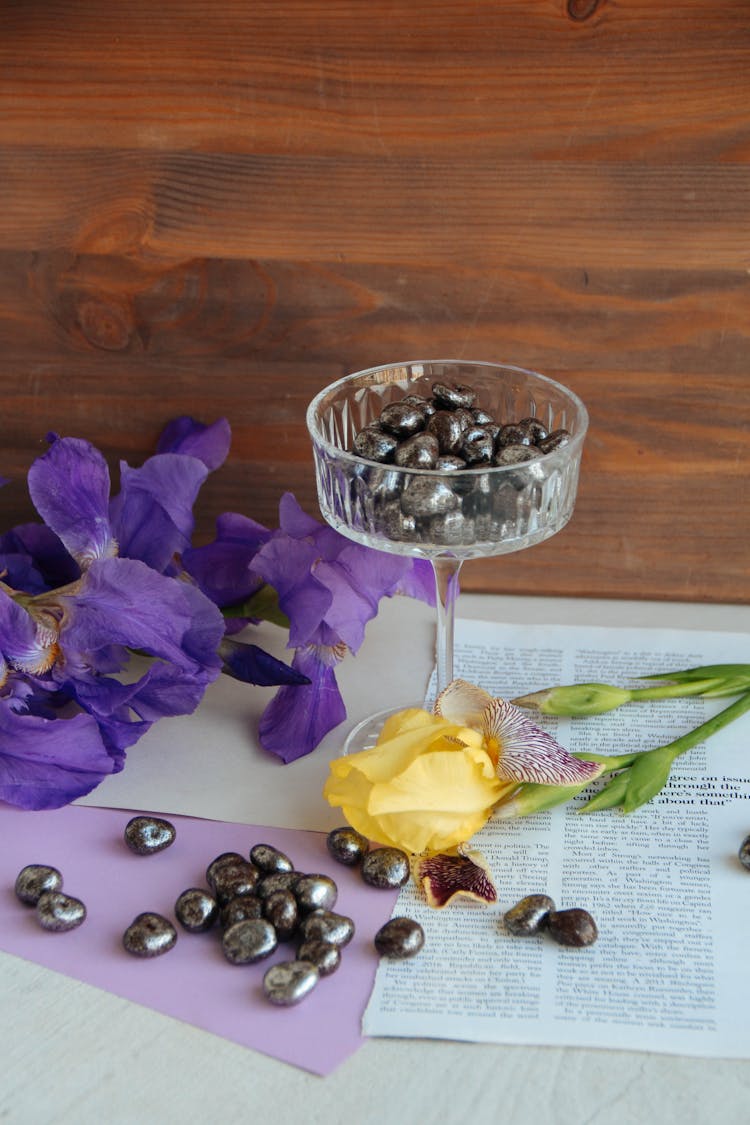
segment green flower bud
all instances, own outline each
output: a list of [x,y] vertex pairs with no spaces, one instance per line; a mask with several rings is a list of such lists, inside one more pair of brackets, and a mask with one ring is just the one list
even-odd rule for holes
[[561,716],[588,716],[600,714],[613,710],[630,701],[632,697],[632,691],[611,685],[596,683],[587,683],[556,687],[511,700],[515,705],[523,708],[536,709],[545,714]]

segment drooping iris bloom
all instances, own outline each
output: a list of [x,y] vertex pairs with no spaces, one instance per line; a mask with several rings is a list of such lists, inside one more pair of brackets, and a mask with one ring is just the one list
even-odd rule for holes
[[294,688],[282,686],[263,714],[259,728],[262,745],[288,763],[310,752],[326,733],[346,718],[346,709],[336,681],[335,668],[348,650],[356,654],[363,640],[366,623],[376,615],[381,597],[404,593],[434,601],[434,580],[428,563],[374,551],[349,540],[306,514],[289,492],[279,502],[280,529],[259,549],[252,563],[252,570],[277,591],[279,607],[289,620],[289,646],[296,650],[291,666],[309,678],[310,684]]
[[[101,453],[86,441],[49,434],[49,449],[28,471],[28,491],[44,523],[21,525],[0,536],[0,798],[26,808],[54,808],[91,791],[106,774],[122,769],[126,751],[161,716],[191,713],[220,671],[252,684],[282,687],[263,715],[262,741],[286,761],[308,752],[346,714],[335,679],[335,666],[348,649],[356,650],[382,595],[398,592],[429,597],[429,575],[406,560],[394,560],[357,547],[303,513],[291,495],[281,501],[282,526],[274,532],[237,513],[220,515],[214,543],[193,548],[193,504],[207,473],[221,465],[229,450],[230,428],[224,419],[208,427],[184,416],[167,425],[155,454],[137,469],[120,463],[120,491],[112,497],[109,469]],[[295,655],[292,668],[257,646],[231,636],[241,627],[265,617],[289,628]]]
[[577,788],[602,773],[602,765],[574,758],[547,733],[533,724],[513,705],[463,681],[453,681],[437,699],[434,714],[416,708],[400,712],[386,720],[375,748],[332,761],[323,794],[332,806],[341,808],[349,824],[364,835],[382,845],[398,847],[420,859],[415,865],[415,876],[423,883],[431,905],[442,906],[458,893],[492,901],[494,892],[480,856],[467,850],[468,841],[525,782]]
[[[336,679],[336,667],[348,652],[357,652],[363,640],[366,623],[376,615],[381,597],[400,593],[434,601],[434,582],[429,564],[392,556],[359,546],[304,512],[292,494],[285,494],[279,504],[279,528],[272,532],[239,513],[225,513],[217,522],[217,533],[213,543],[183,552],[182,564],[203,591],[223,609],[236,612],[239,626],[253,619],[262,591],[274,590],[273,612],[264,614],[289,629],[288,646],[294,650],[291,667],[298,677],[283,684],[262,715],[258,733],[263,747],[288,763],[310,753],[327,733],[345,719],[347,713]],[[225,639],[222,654],[232,651]]]
[[[182,580],[177,556],[189,543],[193,528],[192,506],[210,465],[221,463],[228,447],[228,426],[187,426],[184,419],[175,440],[193,453],[165,451],[146,461],[140,470],[121,464],[121,492],[111,499],[109,471],[103,456],[86,441],[50,435],[50,448],[28,471],[29,492],[45,524],[17,527],[0,538],[0,798],[26,808],[56,808],[92,790],[103,777],[122,768],[126,750],[161,716],[193,712],[209,683],[226,668],[242,678],[273,684],[299,681],[299,674],[257,648],[222,653],[226,623],[217,605],[192,582]],[[134,651],[147,660],[139,667],[131,663]],[[128,668],[128,683],[117,677]]]

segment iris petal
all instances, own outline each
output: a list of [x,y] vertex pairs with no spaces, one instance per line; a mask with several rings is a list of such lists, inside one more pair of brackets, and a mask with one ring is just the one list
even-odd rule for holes
[[311,646],[296,651],[292,666],[310,680],[309,684],[282,687],[266,708],[260,720],[259,735],[263,747],[287,763],[309,754],[327,733],[346,718],[346,709],[336,681],[334,664],[326,653]]
[[108,512],[110,484],[109,470],[102,454],[89,443],[80,439],[55,437],[48,451],[31,465],[28,474],[28,486],[32,501],[48,527],[55,533],[82,568],[86,568],[92,561],[109,557],[116,553],[117,545],[112,533]]
[[571,755],[549,734],[534,724],[515,706],[501,699],[493,699],[486,709],[484,720],[485,739],[490,747],[497,747],[498,758],[497,773],[500,779],[555,785],[579,785],[599,775],[603,767],[598,763],[580,760]]
[[139,559],[160,573],[164,571],[174,555],[188,548],[194,526],[193,507],[200,488],[209,473],[206,467],[198,458],[171,454],[162,454],[148,459],[140,468],[132,469],[123,461],[120,466],[121,491],[110,503],[110,517],[119,546],[119,555]]
[[0,651],[12,667],[33,674],[40,674],[47,671],[56,658],[58,651],[54,636],[45,630],[40,630],[28,612],[6,593],[0,589]]
[[107,752],[96,722],[89,714],[79,714],[67,719],[49,719],[27,714],[18,714],[0,699],[0,799],[24,809],[50,809],[60,807],[91,791],[115,769],[115,764]]
[[210,425],[205,425],[188,416],[180,416],[169,423],[161,433],[157,446],[157,452],[186,454],[202,461],[209,470],[214,470],[220,467],[227,457],[231,442],[231,431],[227,419],[221,419]]
[[414,871],[415,879],[421,883],[426,894],[429,905],[436,908],[443,908],[456,896],[468,897],[484,903],[494,903],[497,899],[496,889],[485,858],[478,851],[465,851],[455,855],[440,854],[415,860]]
[[452,681],[438,696],[435,702],[435,713],[459,724],[481,728],[485,710],[492,701],[492,696],[482,688],[463,680],[457,679]]
[[263,579],[251,569],[255,557],[260,548],[271,539],[272,532],[250,518],[234,513],[226,513],[218,517],[216,524],[216,537],[213,542],[200,547],[186,549],[182,554],[183,567],[194,579],[205,594],[219,606],[223,607],[245,600],[261,586]]
[[74,651],[86,653],[121,645],[162,657],[182,668],[194,668],[196,664],[219,673],[220,665],[217,649],[224,632],[223,620],[218,609],[194,587],[173,580],[156,573],[140,561],[116,558],[93,563],[85,576],[80,591],[59,598],[65,607],[60,641]]

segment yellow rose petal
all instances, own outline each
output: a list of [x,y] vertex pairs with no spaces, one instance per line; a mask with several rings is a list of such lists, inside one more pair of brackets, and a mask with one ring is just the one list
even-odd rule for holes
[[367,808],[371,815],[408,811],[422,811],[460,813],[474,812],[491,807],[503,793],[505,787],[494,777],[488,777],[483,764],[474,759],[482,757],[481,752],[474,751],[470,753],[447,751],[439,751],[421,755],[402,772],[381,783],[374,783]]

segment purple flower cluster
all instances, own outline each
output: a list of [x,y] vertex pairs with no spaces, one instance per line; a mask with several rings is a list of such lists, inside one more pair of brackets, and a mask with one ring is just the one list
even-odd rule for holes
[[[164,429],[155,454],[139,468],[120,464],[120,492],[111,497],[109,471],[103,455],[87,441],[50,434],[48,451],[33,463],[28,474],[29,493],[42,522],[19,526],[0,536],[0,799],[27,809],[57,808],[91,791],[106,775],[122,770],[127,750],[162,716],[193,713],[209,684],[223,671],[250,684],[280,687],[261,718],[260,739],[264,747],[288,763],[308,753],[347,714],[335,678],[335,667],[347,650],[356,651],[382,597],[401,592],[430,601],[434,597],[429,566],[362,548],[305,514],[290,493],[280,500],[280,527],[273,531],[238,513],[220,515],[213,543],[191,547],[194,502],[208,473],[223,464],[230,447],[230,428],[224,419],[208,427],[183,416]],[[234,634],[265,616],[288,625],[291,666]]]

